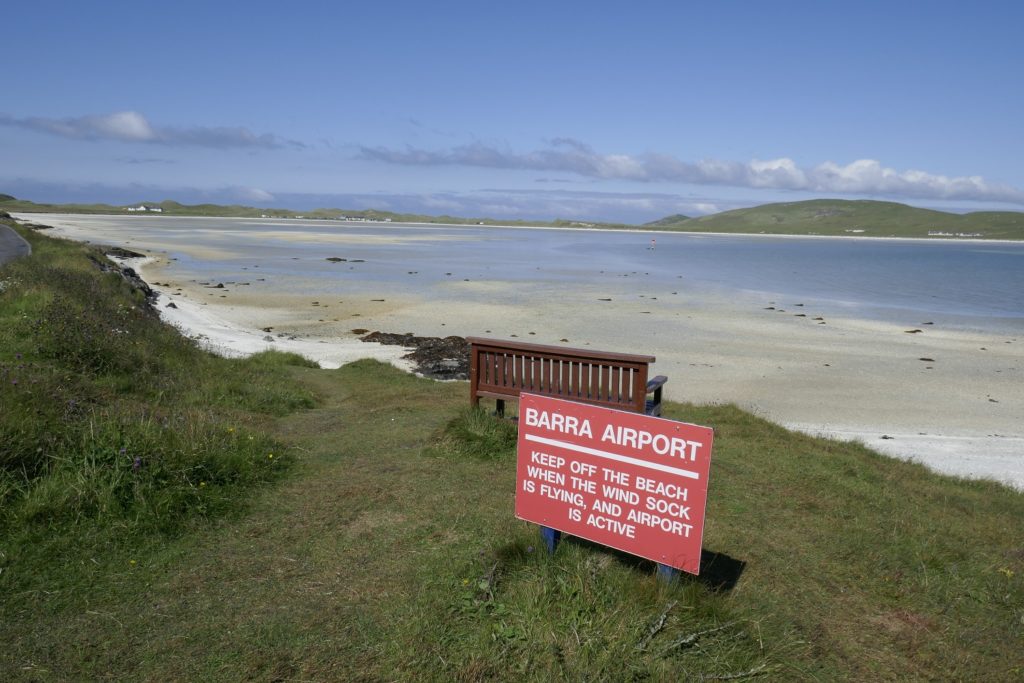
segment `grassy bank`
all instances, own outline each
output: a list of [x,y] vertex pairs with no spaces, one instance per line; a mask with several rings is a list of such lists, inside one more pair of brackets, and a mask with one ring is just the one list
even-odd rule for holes
[[1017,211],[979,211],[962,214],[926,209],[893,202],[862,200],[820,199],[785,203],[775,203],[723,212],[695,218],[665,219],[648,225],[660,229],[700,232],[794,235],[815,235],[944,239],[969,237],[979,239],[1024,240],[1024,213]]
[[100,557],[107,559],[185,532],[198,522],[241,511],[246,490],[277,478],[290,461],[287,449],[258,426],[267,416],[314,405],[309,391],[281,381],[284,366],[301,358],[265,356],[245,361],[224,361],[197,350],[191,342],[161,323],[141,292],[133,288],[96,248],[45,238],[22,230],[34,249],[32,256],[0,267],[0,570],[0,591],[9,596],[33,592],[65,580],[76,581],[77,570]]
[[[732,407],[667,404],[666,415],[716,428],[702,576],[663,586],[648,563],[569,539],[550,558],[541,550],[536,528],[513,519],[514,433],[508,424],[465,411],[466,385],[430,382],[366,360],[332,372],[301,366],[277,356],[244,363],[211,358],[170,335],[134,355],[127,369],[104,352],[48,352],[30,323],[63,291],[58,277],[38,278],[56,289],[28,297],[34,270],[72,268],[111,287],[110,302],[134,301],[117,275],[98,273],[83,250],[33,236],[34,257],[0,270],[0,280],[19,283],[0,295],[4,367],[46,367],[47,397],[69,383],[88,406],[94,424],[119,415],[110,431],[66,428],[64,412],[34,402],[49,425],[22,437],[24,466],[5,500],[0,550],[0,679],[265,680],[1012,680],[1024,674],[1024,496],[996,484],[956,480],[849,445],[793,434]],[[202,443],[207,470],[237,459],[258,475],[215,482],[221,507],[193,504],[214,485],[187,475],[160,481],[190,492],[167,528],[142,500],[65,512],[56,523],[28,515],[28,491],[60,468],[30,456],[33,442],[72,458],[82,451],[113,459],[100,469],[132,481],[136,453],[147,463]],[[78,479],[54,480],[53,492],[91,490]],[[269,449],[288,454],[289,466],[280,471],[266,461]],[[144,338],[150,322],[132,322],[130,339]],[[135,428],[140,406],[149,406],[150,423]]]

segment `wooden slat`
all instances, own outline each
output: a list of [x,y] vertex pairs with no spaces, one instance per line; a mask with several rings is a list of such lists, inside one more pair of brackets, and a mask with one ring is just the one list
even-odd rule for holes
[[621,386],[622,368],[618,367],[610,367],[610,385],[608,389],[608,395],[609,401],[617,403],[623,403],[621,391]]
[[644,412],[649,364],[654,361],[654,357],[591,351],[587,349],[570,349],[513,342],[508,343],[470,338],[472,342],[470,364],[471,400],[475,405],[481,396],[517,399],[522,391]]

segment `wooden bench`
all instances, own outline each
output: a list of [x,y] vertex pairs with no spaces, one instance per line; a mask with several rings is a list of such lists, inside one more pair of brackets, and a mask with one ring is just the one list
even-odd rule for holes
[[649,367],[655,360],[653,356],[606,352],[469,337],[470,346],[470,380],[471,402],[475,407],[483,397],[497,399],[497,414],[503,415],[505,400],[518,400],[521,391],[656,416],[661,414],[662,385],[668,380],[664,375],[648,379]]

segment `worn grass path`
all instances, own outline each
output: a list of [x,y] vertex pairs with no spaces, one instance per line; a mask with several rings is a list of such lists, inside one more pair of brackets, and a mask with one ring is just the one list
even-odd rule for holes
[[[418,457],[426,438],[449,417],[454,389],[394,372],[384,381],[359,381],[359,369],[345,371],[355,382],[343,384],[331,372],[295,370],[322,396],[322,406],[281,420],[272,430],[295,439],[299,470],[282,485],[259,496],[244,519],[226,522],[195,540],[186,538],[155,554],[150,561],[127,567],[111,584],[108,602],[83,606],[80,616],[44,638],[64,649],[66,670],[50,670],[58,676],[74,675],[193,680],[287,680],[294,677],[336,680],[384,675],[378,660],[393,658],[387,634],[416,604],[416,594],[422,585],[417,563],[407,561],[418,553],[443,554],[447,540],[459,532],[448,491],[410,490],[408,484],[435,477],[439,462]],[[425,548],[422,539],[436,539]],[[378,419],[389,425],[381,431]]]

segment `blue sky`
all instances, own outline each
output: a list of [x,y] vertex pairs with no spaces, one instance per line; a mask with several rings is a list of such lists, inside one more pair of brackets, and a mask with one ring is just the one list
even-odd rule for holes
[[673,213],[700,214],[769,202],[815,198],[884,199],[949,210],[1024,209],[1024,40],[1024,4],[1017,2],[726,2],[514,2],[329,2],[19,3],[4,10],[4,74],[0,99],[0,191],[38,201],[216,201],[301,209],[328,206],[506,218],[575,218],[643,222]]

